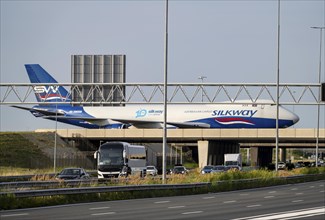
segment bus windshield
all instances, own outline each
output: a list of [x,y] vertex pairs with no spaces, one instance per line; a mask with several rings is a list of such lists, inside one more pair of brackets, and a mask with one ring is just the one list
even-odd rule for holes
[[124,164],[123,157],[123,146],[121,145],[102,145],[99,151],[100,154],[98,163],[100,164],[98,165],[122,165]]

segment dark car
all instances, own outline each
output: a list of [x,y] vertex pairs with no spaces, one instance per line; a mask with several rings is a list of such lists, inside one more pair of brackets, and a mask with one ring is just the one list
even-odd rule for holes
[[88,173],[82,168],[66,168],[61,171],[61,172],[57,174],[56,179],[67,180],[84,179],[89,179],[90,177]]
[[204,174],[211,173],[212,170],[214,166],[210,165],[206,165],[208,166],[204,166],[201,170],[201,174]]
[[172,169],[171,174],[187,174],[188,171],[187,170],[184,166],[176,166]]

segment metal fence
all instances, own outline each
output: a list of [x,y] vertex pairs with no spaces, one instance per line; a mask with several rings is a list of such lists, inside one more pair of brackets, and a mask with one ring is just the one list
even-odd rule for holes
[[[58,88],[58,86],[64,86],[68,91],[69,98],[73,94],[76,101],[68,101],[72,104],[123,104],[127,103],[131,104],[142,103],[163,103],[164,84],[160,83],[90,83],[60,83],[56,84],[44,83],[40,84],[26,83],[0,83],[0,104],[39,104],[34,97],[34,91],[41,87],[48,86],[52,88]],[[182,83],[170,83],[167,85],[168,103],[213,103],[218,104],[227,101],[231,103],[236,103],[241,104],[239,100],[248,100],[253,103],[258,103],[266,99],[273,105],[276,101],[276,95],[277,83]],[[321,83],[311,84],[279,84],[279,100],[280,104],[290,104],[312,105],[321,104],[319,99]],[[119,96],[121,101],[111,101],[114,94]],[[79,91],[83,87],[87,87],[88,95]],[[110,88],[109,92],[103,92],[103,87]],[[94,93],[98,94],[95,101],[92,94]],[[64,100],[68,97],[60,97]],[[54,89],[57,93],[57,89]]]

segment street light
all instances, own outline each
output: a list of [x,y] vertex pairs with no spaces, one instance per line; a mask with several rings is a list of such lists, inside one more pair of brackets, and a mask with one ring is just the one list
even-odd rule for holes
[[163,100],[164,106],[164,115],[163,122],[164,120],[163,127],[163,155],[162,168],[163,166],[162,175],[162,182],[166,184],[166,158],[167,138],[167,123],[166,125],[167,119],[167,86],[168,78],[167,80],[168,72],[168,0],[166,0],[165,5],[165,36],[164,55],[164,102]]
[[[319,138],[319,127],[320,119],[319,121],[320,115],[320,104],[319,104],[321,97],[321,92],[319,88],[318,104],[317,107],[317,129],[316,146],[316,162],[315,164],[317,168],[318,164],[318,156]],[[322,32],[325,27],[310,27],[314,29],[319,29],[320,31],[320,41],[319,58],[319,67],[318,82],[320,85],[321,77],[321,73],[322,51]]]
[[278,155],[279,149],[278,151],[279,139],[279,90],[280,72],[279,68],[280,64],[280,8],[281,4],[280,0],[278,0],[278,8],[277,12],[278,16],[277,23],[277,71],[276,96],[276,141],[275,145],[276,149],[275,148],[276,153],[275,158],[275,170],[278,171]]
[[[200,79],[202,82],[203,84],[204,79],[208,78],[205,76],[201,76],[197,78]],[[202,103],[203,101],[203,96],[204,98],[203,89],[203,85],[202,88]]]

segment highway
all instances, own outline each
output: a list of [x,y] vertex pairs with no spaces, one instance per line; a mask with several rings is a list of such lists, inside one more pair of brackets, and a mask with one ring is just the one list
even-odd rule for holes
[[325,181],[310,182],[278,186],[228,192],[203,194],[198,195],[167,197],[114,201],[89,203],[26,209],[5,211],[1,211],[0,216],[0,220],[23,219],[31,219],[35,220],[52,219],[150,219],[215,219],[221,220],[226,219],[242,220],[255,219],[262,219],[266,220],[277,219],[292,219],[325,220]]

